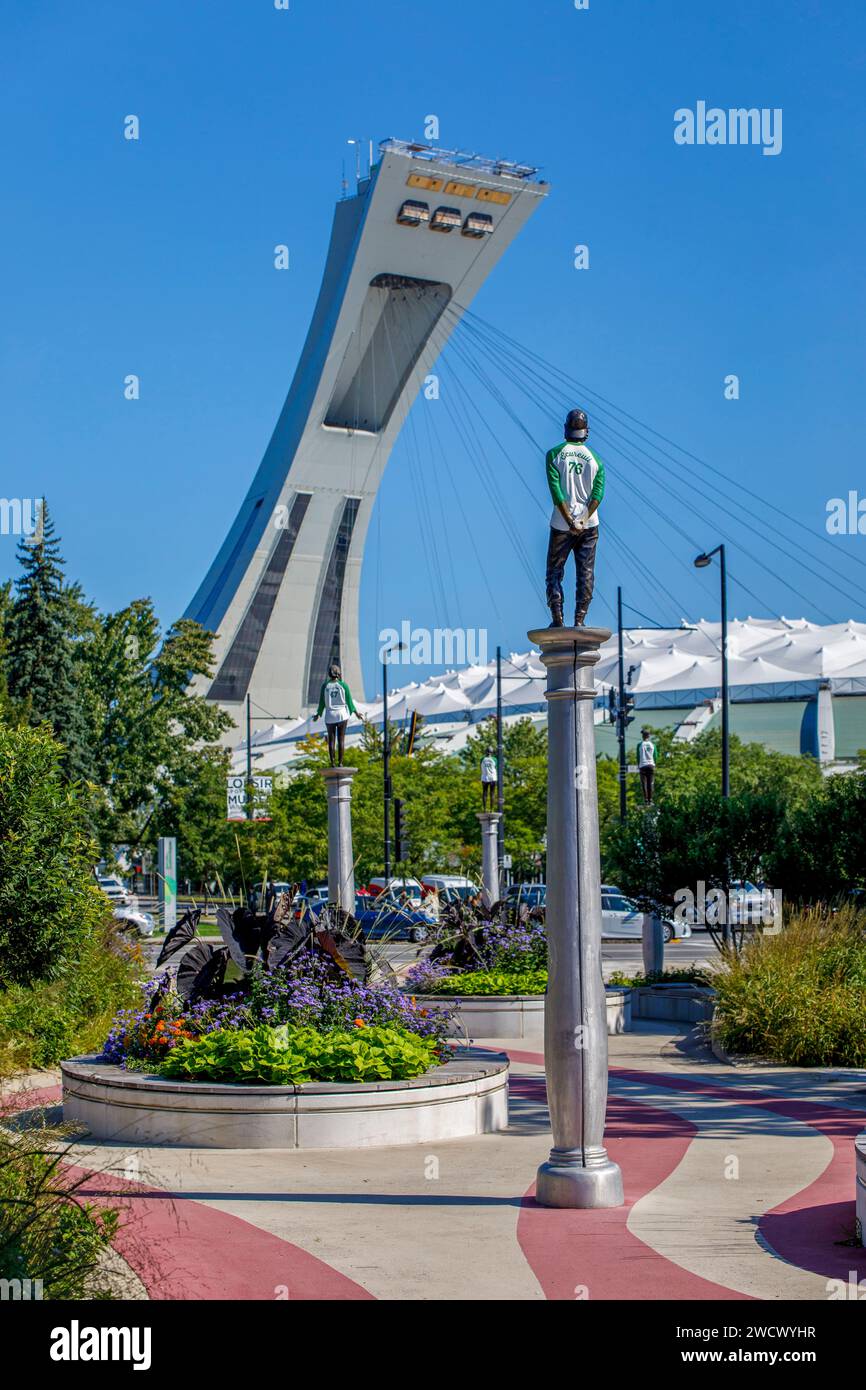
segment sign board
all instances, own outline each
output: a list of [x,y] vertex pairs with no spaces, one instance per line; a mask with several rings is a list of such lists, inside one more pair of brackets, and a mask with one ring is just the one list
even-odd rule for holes
[[509,870],[513,867],[513,860],[511,854],[504,854],[502,857],[502,868]]
[[638,765],[628,765],[627,770],[628,774],[636,774],[640,771]]
[[176,925],[177,913],[177,888],[176,837],[159,837],[158,842],[158,876],[160,915],[164,931],[169,931]]
[[[227,778],[227,821],[242,821],[247,819],[246,790],[247,780],[245,774],[230,774]],[[269,775],[254,775],[252,779],[254,791],[254,820],[259,821],[269,821],[268,807],[273,787],[273,777]]]

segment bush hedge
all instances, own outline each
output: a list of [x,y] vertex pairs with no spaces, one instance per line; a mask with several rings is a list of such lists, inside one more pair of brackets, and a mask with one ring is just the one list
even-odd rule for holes
[[779,935],[753,937],[738,956],[729,955],[712,979],[718,995],[714,1024],[720,1043],[730,1052],[758,1056],[787,1065],[866,1067],[866,915],[847,908],[835,913],[808,910],[793,917]]

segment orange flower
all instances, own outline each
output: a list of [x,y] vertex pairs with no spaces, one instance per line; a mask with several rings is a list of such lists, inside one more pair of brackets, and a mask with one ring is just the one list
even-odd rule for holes
[[365,1021],[359,1017],[354,1020],[354,1026],[362,1028],[366,1026]]

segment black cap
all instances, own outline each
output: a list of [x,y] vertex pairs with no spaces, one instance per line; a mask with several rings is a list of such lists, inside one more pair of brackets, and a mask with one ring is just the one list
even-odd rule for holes
[[582,409],[574,409],[569,412],[565,424],[565,436],[568,441],[581,442],[587,438],[589,428],[587,414]]

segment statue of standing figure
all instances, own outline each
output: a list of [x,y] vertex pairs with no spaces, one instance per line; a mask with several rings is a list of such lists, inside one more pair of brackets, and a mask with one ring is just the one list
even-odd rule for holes
[[346,728],[350,715],[357,713],[349,687],[342,679],[340,665],[334,661],[329,667],[329,677],[322,685],[316,719],[321,718],[324,710],[330,766],[343,766]]
[[565,439],[546,454],[547,481],[554,506],[551,517],[546,574],[547,601],[551,614],[551,627],[564,627],[562,582],[569,555],[574,555],[576,575],[575,627],[584,627],[594,587],[594,571],[599,529],[597,511],[605,492],[605,469],[601,459],[585,444],[589,431],[588,418],[583,410],[570,410],[565,423]]

